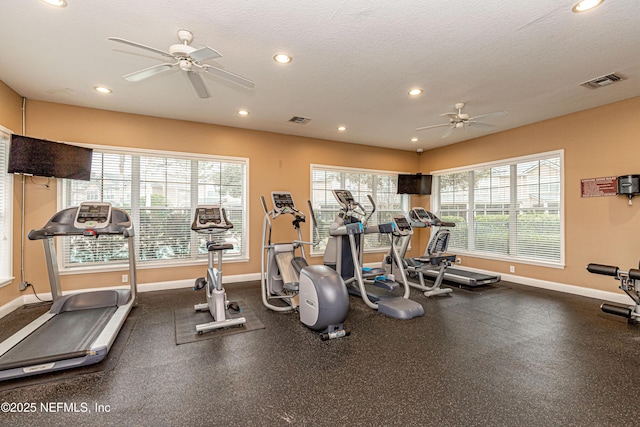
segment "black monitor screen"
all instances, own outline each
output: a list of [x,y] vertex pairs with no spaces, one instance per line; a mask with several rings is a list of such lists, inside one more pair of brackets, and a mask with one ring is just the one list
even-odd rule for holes
[[14,173],[46,177],[62,178],[84,180],[90,180],[92,155],[92,149],[18,135],[12,135],[9,157],[8,173]]
[[410,194],[431,195],[431,190],[432,176],[419,174],[412,175],[406,174],[398,175],[397,194]]

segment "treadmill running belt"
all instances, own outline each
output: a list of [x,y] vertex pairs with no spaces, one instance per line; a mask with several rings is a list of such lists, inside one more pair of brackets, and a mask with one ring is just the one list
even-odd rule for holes
[[118,307],[113,306],[65,312],[56,315],[11,349],[0,358],[0,369],[8,369],[20,366],[26,366],[69,358],[69,354],[80,353],[75,357],[79,357],[88,350],[91,344],[97,337]]
[[[498,275],[492,275],[450,267],[445,270],[444,280],[468,286],[480,286],[499,282],[502,278]],[[423,270],[424,274],[431,277],[436,277],[438,273],[437,270]]]

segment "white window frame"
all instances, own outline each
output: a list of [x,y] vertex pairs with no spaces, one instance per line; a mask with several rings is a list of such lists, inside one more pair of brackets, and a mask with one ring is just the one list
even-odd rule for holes
[[[471,250],[464,248],[456,248],[450,245],[450,251],[462,255],[502,261],[508,261],[561,269],[565,267],[565,200],[564,177],[565,173],[564,160],[564,150],[557,150],[529,155],[455,168],[433,171],[433,190],[430,202],[432,210],[440,216],[441,205],[440,200],[440,176],[458,173],[472,172],[478,170],[503,166],[513,166],[521,163],[552,158],[560,158],[559,214],[560,224],[559,236],[560,240],[560,250],[559,259],[555,261],[509,255],[503,255],[487,252]],[[473,196],[473,185],[469,185],[469,193],[466,211],[473,213],[474,209],[471,203]],[[511,194],[510,198],[512,206],[518,200],[515,193],[513,180],[518,178],[512,176],[510,190]],[[514,216],[513,209],[509,215]],[[509,238],[513,240],[513,232]],[[468,228],[472,233],[472,227]]]
[[2,161],[0,166],[5,173],[0,184],[4,189],[1,194],[3,196],[0,202],[0,245],[2,245],[0,255],[0,288],[10,284],[13,280],[13,204],[13,174],[7,173],[9,156],[10,143],[10,139],[13,132],[0,125],[0,134],[2,134],[2,142],[0,147],[3,151]]
[[[134,156],[165,157],[169,159],[236,163],[244,165],[244,172],[243,193],[241,201],[242,211],[242,225],[243,235],[242,250],[240,254],[230,254],[228,250],[224,255],[225,262],[249,262],[250,247],[249,214],[250,210],[248,198],[249,194],[249,159],[241,157],[222,156],[148,149],[132,148],[115,148],[110,146],[76,143],[72,144],[89,148],[99,153]],[[160,260],[144,261],[139,258],[140,248],[136,245],[136,257],[137,269],[146,269],[189,266],[205,264],[207,260],[206,254],[199,254],[194,258],[170,260]],[[78,266],[68,267],[64,265],[63,257],[59,255],[58,260],[60,274],[78,274],[113,271],[118,271],[129,268],[126,263],[103,263],[86,266]],[[65,203],[67,196],[67,187],[62,179],[58,179],[58,210],[66,208]],[[190,231],[190,238],[192,243],[204,239],[203,236]],[[63,239],[57,239],[57,250],[59,254],[64,254]],[[134,221],[134,227],[137,239],[140,234],[140,229]],[[192,202],[191,209],[193,216],[197,202]],[[199,184],[191,182],[191,186]],[[140,192],[136,188],[135,195]],[[192,220],[192,216],[189,220],[189,226]],[[131,214],[134,219],[136,214]]]
[[[356,168],[351,168],[331,165],[317,164],[310,164],[310,191],[311,199],[316,215],[321,211],[319,205],[314,198],[314,190],[319,190],[314,187],[314,171],[328,171],[338,173],[346,173],[369,174],[374,178],[382,175],[390,177],[396,177],[396,190],[397,188],[397,175],[409,173],[407,172],[370,169]],[[406,214],[409,208],[410,202],[410,197],[406,194],[397,194],[400,198],[401,209],[393,212],[397,214]],[[390,244],[376,246],[375,248],[365,248],[364,253],[377,253],[386,252],[390,249]],[[310,252],[311,256],[323,256],[324,250],[320,246],[312,247]],[[368,199],[358,201],[366,207],[370,209],[370,204]],[[315,237],[314,232],[310,226],[310,241],[314,241]],[[375,194],[371,194],[378,206],[379,204]],[[339,212],[336,200],[336,210],[334,216]],[[377,212],[380,212],[380,207],[377,206]],[[330,190],[325,187],[325,191]]]

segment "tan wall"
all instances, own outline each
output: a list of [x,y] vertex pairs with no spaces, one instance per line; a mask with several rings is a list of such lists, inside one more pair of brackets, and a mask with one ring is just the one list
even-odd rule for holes
[[[250,262],[225,263],[225,275],[256,273],[260,272],[261,236],[263,213],[258,196],[263,195],[268,198],[272,190],[290,190],[298,205],[306,210],[306,202],[310,196],[310,163],[366,168],[373,168],[414,172],[418,166],[418,158],[415,153],[263,132],[84,108],[29,100],[26,106],[26,135],[58,141],[87,143],[113,146],[243,157],[249,158],[249,192]],[[56,184],[53,180],[48,188],[41,185],[47,179],[35,178],[33,183],[29,180],[26,191],[26,230],[41,227],[56,210]],[[27,241],[25,266],[29,282],[37,285],[38,291],[48,291],[48,284],[41,242]],[[174,268],[138,269],[138,283],[149,283],[194,278],[204,274],[203,266]],[[64,275],[62,281],[64,289],[72,289],[119,284],[121,272],[84,275]],[[367,256],[366,262],[380,261],[382,254]],[[290,222],[282,219],[277,226],[291,230]],[[308,236],[308,222],[303,232]],[[322,262],[320,257],[311,262]]]
[[[262,218],[259,197],[279,188],[291,191],[299,205],[303,205],[309,197],[309,164],[314,163],[360,168],[427,172],[559,149],[565,149],[565,215],[566,269],[557,269],[516,264],[516,275],[606,290],[616,290],[616,281],[586,273],[584,268],[588,262],[620,264],[626,268],[636,266],[640,255],[640,243],[635,232],[640,226],[640,198],[630,208],[623,197],[581,198],[579,182],[583,178],[640,173],[640,163],[636,159],[640,151],[640,122],[636,119],[640,108],[640,97],[461,143],[428,151],[419,157],[414,153],[219,126],[105,111],[29,100],[26,109],[26,135],[60,141],[244,157],[250,158],[249,194],[250,224],[250,262],[226,264],[225,274],[232,275],[259,272]],[[56,182],[44,188],[45,179],[26,180],[26,230],[42,226],[56,210]],[[16,178],[14,204],[14,284],[0,289],[0,306],[18,296],[20,240],[20,180]],[[26,279],[43,292],[49,290],[41,243],[26,240]],[[21,131],[21,97],[0,81],[0,124],[17,132]],[[139,269],[139,284],[193,278],[202,274],[202,267]],[[121,272],[100,274],[63,276],[63,286],[67,289],[112,285],[119,282]],[[511,263],[464,257],[464,265],[505,273]],[[413,243],[413,255],[421,251],[429,237],[428,230],[419,230]],[[413,197],[411,206],[428,206],[429,197]],[[367,256],[366,262],[379,261],[380,255]]]
[[[0,306],[7,302],[17,298],[20,294],[17,284],[20,282],[20,223],[19,218],[21,195],[20,178],[14,178],[14,196],[12,201],[14,208],[14,224],[13,233],[14,243],[17,239],[18,245],[13,245],[13,275],[18,278],[11,284],[0,288]],[[22,97],[1,81],[0,80],[0,125],[16,133],[21,133],[22,113]]]
[[604,290],[615,291],[619,283],[609,278],[590,274],[584,269],[589,262],[619,265],[625,269],[637,267],[640,259],[640,197],[629,207],[624,196],[580,198],[580,179],[640,173],[640,96],[631,99],[523,127],[428,151],[420,159],[422,173],[554,150],[564,149],[566,269],[547,268],[467,257],[463,257],[463,263],[470,266],[505,273],[509,273],[509,265],[515,265],[517,275]]

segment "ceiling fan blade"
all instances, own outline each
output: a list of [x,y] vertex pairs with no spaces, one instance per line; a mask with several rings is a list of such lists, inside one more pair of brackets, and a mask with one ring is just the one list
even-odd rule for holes
[[193,60],[198,61],[203,61],[223,57],[220,53],[213,49],[208,47],[204,47],[191,52],[189,55]]
[[446,132],[441,135],[441,138],[446,138],[452,134],[452,133],[456,128],[456,126],[451,126]]
[[495,127],[489,124],[472,121],[468,121],[467,124],[468,126],[473,127],[484,130],[491,130]]
[[448,123],[446,124],[442,124],[434,125],[423,127],[416,128],[416,131],[420,131],[433,128],[441,127],[446,126],[450,126],[450,124]]
[[474,120],[479,118],[498,117],[506,115],[508,113],[505,111],[499,111],[491,113],[485,114],[484,114],[472,117],[468,120]]
[[200,67],[206,71],[224,78],[242,86],[249,88],[254,88],[255,85],[254,82],[245,78],[230,72],[205,64],[200,66]]
[[137,82],[153,76],[160,73],[167,71],[174,67],[176,64],[165,63],[157,65],[134,72],[123,76],[127,81],[133,82]]
[[116,37],[110,37],[106,39],[109,40],[129,45],[135,47],[141,48],[167,57],[174,57],[170,53],[151,47],[134,42],[120,38]]
[[452,120],[460,120],[459,113],[443,113],[439,115],[442,116],[447,116]]
[[190,82],[198,97],[203,98],[209,98],[209,94],[205,85],[200,75],[193,71],[187,71],[187,76]]

